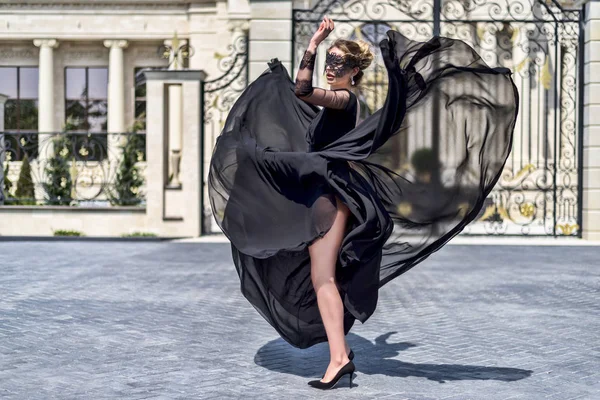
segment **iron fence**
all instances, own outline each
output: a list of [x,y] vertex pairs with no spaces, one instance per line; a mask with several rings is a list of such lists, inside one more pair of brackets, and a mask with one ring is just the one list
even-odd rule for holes
[[130,132],[117,134],[109,133],[63,132],[47,133],[25,132],[0,132],[0,205],[9,206],[19,205],[42,206],[89,206],[100,207],[123,206],[145,206],[146,136],[142,133]]
[[[397,30],[409,39],[425,41],[435,35],[457,38],[469,43],[489,65],[511,68],[521,99],[512,152],[501,178],[487,200],[485,208],[475,221],[466,228],[464,233],[475,234],[581,236],[581,194],[582,188],[581,157],[583,76],[582,13],[578,10],[565,9],[555,0],[363,0],[352,2],[340,0],[321,0],[310,9],[293,9],[292,65],[300,59],[324,14],[336,21],[336,29],[319,50],[323,51],[337,38],[362,39],[370,43],[377,54],[373,66],[366,70],[359,99],[362,111],[373,112],[383,105],[387,88],[386,70],[377,47],[388,29]],[[434,125],[440,123],[430,110],[409,123],[418,129],[398,139],[395,164],[398,170],[415,168],[410,162],[414,153],[432,148],[448,170],[454,168],[451,151],[452,143],[436,143]],[[324,53],[317,53],[317,71],[323,71]],[[317,76],[317,85],[327,86],[323,76]]]

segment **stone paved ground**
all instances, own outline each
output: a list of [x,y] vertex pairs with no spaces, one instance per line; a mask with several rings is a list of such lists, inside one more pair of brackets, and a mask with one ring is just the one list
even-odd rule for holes
[[600,247],[470,246],[448,245],[419,266],[383,287],[377,312],[363,325],[357,322],[349,336],[357,368],[352,389],[348,389],[346,380],[334,390],[323,392],[307,386],[306,381],[320,377],[328,361],[326,343],[302,351],[286,344],[239,293],[239,281],[231,262],[228,244],[149,242],[80,242],[0,242],[0,399],[197,399],[255,398],[260,399],[348,398],[363,399],[600,399]]

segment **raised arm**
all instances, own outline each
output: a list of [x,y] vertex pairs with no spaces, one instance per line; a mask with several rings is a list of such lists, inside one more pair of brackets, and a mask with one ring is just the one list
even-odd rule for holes
[[299,98],[312,104],[318,105],[330,108],[341,109],[345,108],[350,100],[350,95],[348,91],[344,90],[336,91],[313,87],[312,83],[317,47],[322,40],[333,30],[333,21],[325,17],[318,30],[311,40],[309,46],[305,52],[300,64],[295,83],[295,93]]

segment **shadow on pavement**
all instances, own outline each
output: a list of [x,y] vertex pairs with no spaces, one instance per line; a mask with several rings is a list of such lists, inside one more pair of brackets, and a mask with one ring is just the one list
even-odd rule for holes
[[[386,340],[395,332],[390,332],[377,337],[374,343],[350,332],[347,337],[348,342],[355,354],[354,362],[359,373],[372,375],[378,374],[396,377],[419,377],[442,383],[449,381],[466,380],[495,380],[509,382],[520,380],[530,376],[534,371],[507,367],[491,367],[479,365],[413,363],[405,362],[391,358],[397,356],[400,352],[418,345],[408,342],[390,343]],[[258,350],[254,359],[256,364],[270,370],[306,377],[321,376],[325,370],[329,361],[329,351],[327,343],[321,343],[308,349],[298,349],[291,346],[283,339],[279,338],[267,343]]]

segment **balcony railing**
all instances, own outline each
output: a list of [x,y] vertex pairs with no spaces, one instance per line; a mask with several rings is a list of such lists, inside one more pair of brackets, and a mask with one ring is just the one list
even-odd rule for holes
[[8,206],[21,205],[43,206],[47,205],[60,206],[89,206],[100,207],[123,206],[145,206],[146,136],[142,133],[131,132],[115,134],[109,133],[66,132],[46,133],[0,132],[0,205]]

